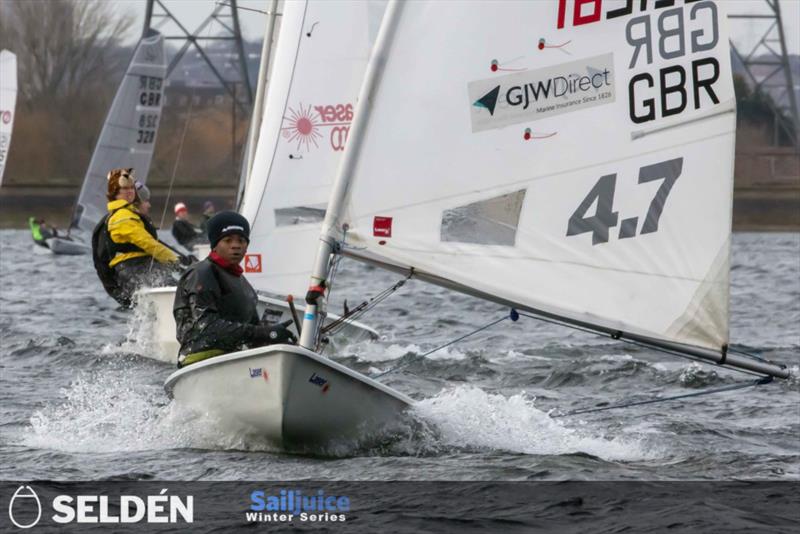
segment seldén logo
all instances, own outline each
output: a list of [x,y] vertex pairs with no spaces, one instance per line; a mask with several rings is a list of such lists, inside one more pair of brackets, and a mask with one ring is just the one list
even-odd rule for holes
[[[107,524],[134,523],[194,523],[193,496],[188,496],[184,499],[175,495],[168,495],[166,487],[157,495],[150,495],[143,497],[132,495],[110,496],[106,495],[59,495],[53,498],[51,505],[53,515],[49,518],[54,522],[60,524],[80,523]],[[42,502],[36,492],[30,486],[24,485],[18,488],[10,500],[8,508],[9,518],[14,525],[21,529],[29,529],[38,524],[42,518],[43,512]]]
[[603,55],[535,70],[527,70],[503,76],[474,81],[468,84],[472,130],[476,132],[529,122],[552,116],[610,103],[615,101],[613,54]]
[[[17,527],[21,529],[28,529],[38,524],[42,514],[42,506],[38,496],[34,490],[29,486],[22,485],[18,488],[9,501],[8,512],[11,522]],[[34,514],[30,513],[34,510],[35,506],[35,519],[30,519]]]

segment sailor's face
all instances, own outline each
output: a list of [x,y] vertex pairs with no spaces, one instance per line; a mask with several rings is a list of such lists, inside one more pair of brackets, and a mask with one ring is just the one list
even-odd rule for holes
[[229,263],[238,264],[241,262],[247,252],[248,242],[244,237],[237,234],[233,234],[224,237],[218,242],[214,250],[217,254]]
[[119,200],[123,199],[129,203],[133,202],[136,197],[135,188],[132,186],[123,186],[125,187],[120,187],[116,199]]

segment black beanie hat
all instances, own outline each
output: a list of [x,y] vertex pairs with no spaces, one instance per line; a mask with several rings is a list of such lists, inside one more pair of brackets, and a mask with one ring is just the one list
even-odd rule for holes
[[222,238],[228,235],[239,234],[249,241],[250,229],[248,221],[241,215],[232,211],[223,211],[213,216],[207,223],[207,233],[212,250]]

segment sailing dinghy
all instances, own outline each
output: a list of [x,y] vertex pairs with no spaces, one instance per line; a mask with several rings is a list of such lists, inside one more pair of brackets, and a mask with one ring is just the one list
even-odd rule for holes
[[[343,153],[357,95],[385,5],[380,2],[349,3],[329,2],[287,4],[288,15],[283,15],[274,59],[259,72],[259,86],[268,72],[272,71],[260,132],[251,136],[256,144],[251,174],[245,178],[241,212],[251,223],[251,240],[243,266],[247,279],[259,293],[259,309],[269,309],[273,319],[281,322],[292,319],[285,295],[304,295],[332,181]],[[156,341],[155,359],[176,363],[178,353],[172,309],[175,287],[142,290],[138,295],[138,306],[150,306],[150,330]],[[379,337],[375,330],[358,321],[346,321],[336,336],[351,343]],[[341,320],[337,314],[328,314],[326,324]],[[267,20],[266,40],[270,34],[271,21]],[[318,22],[309,38],[308,34],[314,22]],[[265,46],[263,53],[268,57],[271,51]],[[298,303],[301,314],[305,305]]]
[[[467,3],[390,1],[364,80],[347,146],[328,204],[310,285],[328,281],[331,256],[338,253],[526,312],[534,316],[767,377],[788,378],[786,367],[728,351],[728,296],[735,124],[735,108],[724,5],[712,1],[676,2],[670,6],[632,2],[605,8],[602,2],[580,1]],[[407,407],[398,393],[356,372],[345,373],[338,364],[317,354],[324,301],[306,308],[299,347],[283,345],[232,354],[175,372],[165,383],[176,399],[195,403],[232,425],[287,445],[307,439],[317,443],[384,429]],[[328,401],[353,410],[351,417],[334,426],[324,424]],[[387,409],[362,420],[356,407],[366,397]],[[271,371],[264,377],[254,376],[257,369]],[[331,384],[324,395],[318,384]]]
[[17,91],[17,68],[16,55],[7,49],[0,51],[0,185],[2,185],[3,176],[7,162],[14,122]]
[[54,238],[47,241],[51,251],[55,254],[91,254],[90,236],[94,227],[106,213],[107,173],[114,168],[135,168],[137,181],[145,183],[153,155],[163,105],[166,70],[166,60],[163,35],[151,29],[138,44],[108,113],[82,185],[72,217],[69,238]]

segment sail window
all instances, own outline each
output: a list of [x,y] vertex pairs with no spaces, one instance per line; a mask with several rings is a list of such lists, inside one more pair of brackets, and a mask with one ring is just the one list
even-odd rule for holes
[[486,245],[514,246],[521,211],[525,196],[526,190],[521,190],[516,192],[469,204],[444,211],[442,217],[440,239],[445,242],[455,242]]
[[320,223],[324,222],[326,211],[324,206],[319,207],[309,206],[299,206],[287,208],[278,208],[274,210],[276,227]]

